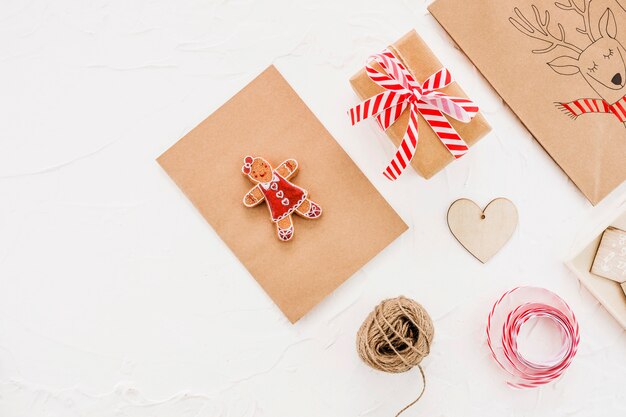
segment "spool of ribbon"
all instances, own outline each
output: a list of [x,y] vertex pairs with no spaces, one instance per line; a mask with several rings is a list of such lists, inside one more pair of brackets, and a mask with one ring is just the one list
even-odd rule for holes
[[[409,106],[410,116],[407,129],[393,159],[382,173],[390,180],[396,180],[413,158],[418,141],[418,114],[422,116],[441,141],[455,158],[460,158],[470,149],[444,115],[445,114],[466,124],[479,112],[479,107],[467,98],[451,97],[439,91],[453,82],[450,72],[444,67],[429,77],[420,85],[397,57],[387,49],[381,53],[373,55],[369,58],[366,68],[367,73],[371,80],[385,90],[349,110],[352,125],[370,117],[374,116],[383,130],[392,125]],[[384,69],[385,73],[380,72],[371,65],[374,61]]]
[[[572,311],[565,301],[551,291],[536,287],[517,287],[503,294],[494,305],[489,315],[486,328],[488,344],[494,358],[499,365],[508,375],[507,385],[516,388],[533,388],[550,382],[560,377],[569,366],[576,354],[580,339],[578,323]],[[535,320],[547,320],[558,329],[560,338],[560,348],[552,357],[542,360],[528,359],[519,350],[520,333],[522,328]]]

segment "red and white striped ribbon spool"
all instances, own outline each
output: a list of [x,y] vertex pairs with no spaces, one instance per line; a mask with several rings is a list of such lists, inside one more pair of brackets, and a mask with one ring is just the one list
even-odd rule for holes
[[[515,388],[533,388],[550,382],[560,377],[569,366],[576,354],[580,340],[578,323],[572,311],[565,301],[551,291],[536,287],[517,287],[505,293],[494,305],[489,315],[486,328],[488,344],[494,358],[499,365],[509,376],[507,384]],[[537,319],[548,320],[560,331],[560,348],[552,357],[540,361],[527,359],[519,350],[520,332],[522,327]]]
[[[420,85],[402,63],[391,51],[386,50],[379,54],[371,56],[366,66],[367,73],[371,80],[386,90],[366,100],[348,111],[352,125],[374,116],[383,130],[392,125],[409,106],[410,116],[406,132],[393,158],[383,173],[390,180],[396,180],[413,158],[418,140],[418,114],[420,114],[455,158],[459,158],[470,149],[443,114],[467,124],[478,112],[480,108],[469,99],[449,96],[436,90],[442,89],[453,82],[450,72],[444,67],[428,78]],[[372,66],[373,61],[377,63],[387,72],[382,74]]]

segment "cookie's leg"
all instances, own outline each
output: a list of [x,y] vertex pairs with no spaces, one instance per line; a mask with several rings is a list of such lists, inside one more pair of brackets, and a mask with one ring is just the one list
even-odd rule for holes
[[294,234],[294,229],[292,221],[291,216],[288,216],[281,220],[276,223],[277,228],[277,232],[278,238],[282,241],[288,241],[292,239]]
[[308,199],[307,199],[296,209],[296,213],[305,218],[311,219],[315,219],[320,217],[322,213],[322,208],[316,203]]

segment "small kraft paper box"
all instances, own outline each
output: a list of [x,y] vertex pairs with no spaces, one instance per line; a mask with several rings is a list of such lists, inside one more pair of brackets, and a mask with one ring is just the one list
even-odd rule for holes
[[612,0],[437,0],[429,6],[430,12],[491,84],[540,144],[571,179],[594,206],[626,179],[626,26],[626,2]]
[[[444,67],[427,45],[413,29],[388,48],[402,63],[419,84]],[[418,115],[419,137],[413,158],[410,163],[417,173],[426,179],[430,178],[456,159],[437,136],[433,130],[426,122],[421,114]],[[463,123],[448,116],[448,121],[470,148],[490,131],[491,127],[479,112],[469,123]],[[356,73],[350,80],[351,86],[360,99],[364,100],[374,96],[384,91],[382,87],[375,83],[368,75],[364,67]],[[395,146],[399,147],[407,128],[411,114],[407,107],[400,116],[385,132]],[[455,81],[439,90],[449,96],[467,98],[466,94]],[[376,62],[371,65],[378,71],[385,74],[385,70]]]
[[576,253],[571,260],[567,262],[568,267],[573,271],[581,282],[619,323],[626,330],[626,276],[624,272],[626,268],[625,262],[626,234],[626,212],[622,212],[619,216],[606,225],[593,231],[589,236],[584,236],[579,246],[583,249]]
[[621,284],[622,288],[626,294],[626,231],[614,227],[610,227],[603,233],[600,244],[591,269],[591,273],[612,280]]
[[[291,322],[298,320],[405,231],[408,227],[379,193],[291,87],[274,66],[270,66],[244,88],[159,157],[158,162]],[[276,236],[276,225],[272,223],[265,202],[255,207],[244,207],[243,198],[253,185],[242,173],[242,165],[247,155],[261,156],[276,167],[283,161],[296,160],[299,170],[293,182],[306,188],[312,199],[323,207],[323,215],[315,220],[294,217],[295,235],[289,242],[282,242]],[[230,279],[213,275],[212,279]]]

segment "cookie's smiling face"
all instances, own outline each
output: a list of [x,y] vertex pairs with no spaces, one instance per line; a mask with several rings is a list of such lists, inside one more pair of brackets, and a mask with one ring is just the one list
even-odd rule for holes
[[271,181],[272,177],[272,168],[270,164],[262,158],[256,157],[251,165],[249,176],[253,181],[258,182],[267,182]]

